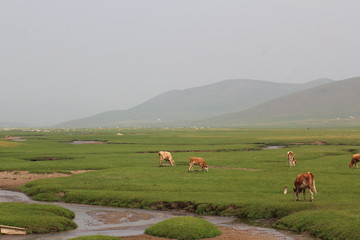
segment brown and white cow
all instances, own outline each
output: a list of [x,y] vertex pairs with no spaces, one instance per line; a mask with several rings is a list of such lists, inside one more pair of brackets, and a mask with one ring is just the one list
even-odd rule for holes
[[293,189],[296,194],[296,201],[299,201],[299,194],[303,191],[304,200],[306,200],[305,195],[305,190],[308,189],[309,189],[310,195],[311,193],[310,201],[313,201],[314,197],[314,193],[318,193],[317,192],[315,184],[315,178],[313,174],[309,172],[305,173],[304,173],[297,176],[294,182],[294,189]]
[[160,151],[158,152],[159,158],[159,165],[162,166],[163,166],[162,162],[165,161],[170,163],[173,168],[175,163],[175,162],[172,157],[171,153],[166,151]]
[[288,151],[287,154],[288,159],[288,163],[289,167],[296,166],[296,161],[294,157],[294,153],[292,151]]
[[358,163],[360,160],[360,154],[354,154],[352,157],[352,158],[349,164],[348,163],[349,168],[353,168],[352,167],[354,164],[357,169],[358,167]]
[[193,170],[193,165],[197,165],[201,167],[203,171],[204,171],[208,172],[208,168],[209,168],[207,164],[206,163],[205,159],[197,157],[191,157],[189,160],[189,172]]

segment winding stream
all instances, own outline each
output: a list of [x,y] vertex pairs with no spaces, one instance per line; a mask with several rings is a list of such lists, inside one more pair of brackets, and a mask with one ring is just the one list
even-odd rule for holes
[[[160,211],[137,209],[116,208],[90,205],[72,204],[56,202],[52,203],[44,202],[37,202],[32,200],[23,193],[4,190],[0,190],[0,202],[20,202],[44,204],[51,204],[67,208],[74,212],[76,216],[74,220],[79,227],[73,230],[59,233],[45,234],[15,235],[1,235],[0,240],[62,240],[85,235],[105,235],[122,237],[143,234],[146,228],[160,221],[176,216],[195,215],[193,214],[176,212],[174,211]],[[229,226],[239,230],[249,231],[253,234],[261,233],[266,234],[276,239],[285,240],[308,240],[313,238],[307,236],[288,233],[289,232],[282,232],[269,228],[256,227],[241,223],[237,223],[233,217],[203,216],[206,220],[220,226]]]

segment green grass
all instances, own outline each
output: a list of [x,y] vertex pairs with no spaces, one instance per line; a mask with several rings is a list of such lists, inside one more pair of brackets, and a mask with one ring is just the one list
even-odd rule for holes
[[[27,141],[14,144],[10,141],[0,140],[0,170],[27,170],[33,172],[60,172],[86,169],[94,171],[65,178],[39,180],[27,184],[20,189],[37,200],[51,201],[64,200],[68,202],[163,210],[168,209],[182,209],[201,214],[233,215],[246,218],[280,218],[275,226],[300,231],[308,231],[327,240],[337,235],[327,227],[327,222],[330,217],[336,223],[359,221],[360,217],[348,210],[357,206],[357,199],[360,193],[360,182],[356,180],[360,173],[360,169],[349,169],[347,165],[351,158],[352,154],[360,152],[360,128],[342,128],[338,129],[183,129],[169,130],[153,129],[97,129],[43,132],[4,132],[4,135],[23,136]],[[295,176],[308,170],[315,174],[317,191],[314,202],[302,201],[296,203],[292,189]],[[210,166],[209,172],[196,171],[188,173],[188,159],[192,156],[204,157]],[[177,167],[159,167],[157,152],[161,150],[171,151]],[[286,164],[286,153],[290,150],[294,151],[298,163],[296,167],[290,169]],[[75,140],[97,140],[105,143],[94,145],[83,145],[69,144]],[[317,228],[312,228],[307,214],[313,211],[324,218],[316,218]],[[351,228],[344,224],[340,224],[336,231],[346,234]],[[283,145],[283,149],[261,150],[267,145]],[[297,227],[297,222],[290,218],[295,215],[303,225]],[[284,186],[289,187],[289,195],[282,194]],[[325,145],[316,145],[320,140]],[[340,239],[357,239],[350,237]],[[193,170],[201,170],[195,166]],[[124,134],[119,137],[118,132]],[[59,192],[66,193],[60,196]]]
[[145,230],[145,233],[153,236],[169,238],[173,239],[190,240],[195,239],[210,238],[218,236],[223,233],[215,226],[211,223],[203,219],[192,217],[175,217],[163,221],[153,225]]
[[12,226],[26,228],[26,233],[43,233],[64,231],[73,229],[77,227],[75,223],[71,220],[75,217],[73,212],[67,209],[60,207],[48,205],[40,204],[12,203],[0,203],[0,225]]

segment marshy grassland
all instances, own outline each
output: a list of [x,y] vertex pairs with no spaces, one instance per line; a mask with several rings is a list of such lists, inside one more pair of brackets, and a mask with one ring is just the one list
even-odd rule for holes
[[[202,214],[232,215],[248,219],[271,219],[274,227],[298,232],[307,231],[317,237],[325,239],[360,239],[360,211],[358,207],[358,199],[360,195],[360,169],[350,169],[347,165],[353,154],[360,153],[360,128],[316,129],[302,129],[80,129],[64,130],[54,129],[45,131],[9,130],[0,132],[0,171],[28,171],[34,173],[67,173],[78,170],[96,170],[63,178],[43,179],[28,183],[18,189],[38,200],[45,201],[63,201],[77,203],[164,210],[169,209],[179,209]],[[310,171],[315,175],[317,191],[314,202],[308,202],[310,196],[307,192],[307,201],[295,201],[295,195],[292,191],[293,183],[296,175]],[[194,172],[188,172],[188,160],[191,156],[204,158],[210,167],[208,172],[202,172],[199,167],[194,166]],[[170,166],[160,167],[157,154],[161,150],[171,152],[176,164],[175,168]],[[294,152],[297,163],[296,167],[288,167],[286,153],[290,150]],[[4,139],[7,134],[23,141]],[[264,150],[266,146],[284,146],[280,148]],[[289,188],[289,194],[282,194],[285,186]]]

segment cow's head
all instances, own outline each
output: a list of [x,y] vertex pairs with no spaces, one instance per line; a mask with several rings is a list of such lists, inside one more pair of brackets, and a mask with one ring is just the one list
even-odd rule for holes
[[208,171],[209,166],[207,164],[204,164],[202,165],[203,171],[204,169],[207,173]]
[[353,164],[351,161],[348,165],[350,169],[351,167],[352,169]]

